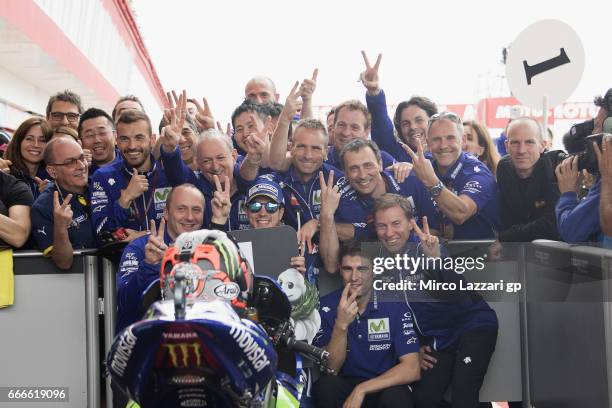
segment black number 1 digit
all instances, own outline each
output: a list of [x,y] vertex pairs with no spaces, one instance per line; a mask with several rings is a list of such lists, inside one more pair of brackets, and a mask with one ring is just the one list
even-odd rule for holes
[[544,72],[551,70],[560,66],[571,62],[569,58],[566,53],[564,48],[561,48],[559,55],[555,57],[536,64],[531,66],[524,59],[523,62],[528,86],[531,85],[531,81],[533,77]]

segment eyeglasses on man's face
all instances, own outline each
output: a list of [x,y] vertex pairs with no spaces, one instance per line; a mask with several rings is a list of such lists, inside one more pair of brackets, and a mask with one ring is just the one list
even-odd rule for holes
[[80,114],[72,112],[64,113],[66,112],[51,112],[50,115],[51,119],[55,121],[62,121],[64,117],[66,117],[68,121],[72,123],[77,122],[80,116]]
[[87,162],[85,157],[83,154],[76,158],[71,158],[67,159],[60,163],[50,163],[50,165],[59,166],[64,166],[68,167],[73,168],[77,167],[77,163],[81,162],[82,163],[86,165],[87,165]]

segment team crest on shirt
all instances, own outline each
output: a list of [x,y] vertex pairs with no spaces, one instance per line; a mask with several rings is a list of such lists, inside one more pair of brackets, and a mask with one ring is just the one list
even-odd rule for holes
[[172,188],[170,187],[162,187],[164,188],[159,188],[154,191],[154,197],[155,209],[158,210],[162,210],[165,208],[167,199]]
[[378,319],[368,319],[368,341],[386,341],[390,340],[390,335],[389,318],[380,318]]

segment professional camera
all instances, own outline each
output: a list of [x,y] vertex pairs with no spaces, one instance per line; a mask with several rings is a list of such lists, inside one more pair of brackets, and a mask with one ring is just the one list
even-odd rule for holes
[[584,122],[573,125],[568,133],[564,135],[563,142],[568,154],[562,154],[560,159],[576,155],[578,156],[578,167],[581,172],[585,168],[589,173],[594,174],[598,173],[598,165],[596,156],[592,146],[595,141],[601,149],[602,136],[606,133],[612,133],[612,88],[610,88],[603,97],[598,97],[594,99],[594,104],[607,112],[607,117],[603,124],[603,133],[593,134],[595,123],[594,118]]

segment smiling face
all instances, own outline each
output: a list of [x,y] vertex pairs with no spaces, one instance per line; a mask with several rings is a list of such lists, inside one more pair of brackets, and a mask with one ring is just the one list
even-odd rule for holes
[[191,127],[186,123],[185,123],[182,129],[181,134],[179,140],[179,147],[181,158],[184,162],[188,164],[192,162],[195,157],[195,145],[196,135]]
[[52,104],[50,113],[47,119],[53,128],[56,128],[60,126],[67,126],[77,130],[79,121],[79,117],[80,115],[78,106],[70,102],[57,100]]
[[363,112],[359,110],[352,110],[345,107],[340,109],[340,111],[336,111],[336,121],[334,127],[334,142],[335,148],[338,152],[350,141],[356,138],[367,139],[370,129],[371,128],[365,126],[367,121],[367,120]]
[[46,141],[40,125],[33,125],[27,132],[21,143],[20,149],[20,153],[24,161],[25,162],[31,164],[37,164],[41,162],[43,158],[43,151],[46,145]]
[[426,142],[427,130],[429,122],[427,112],[416,105],[409,105],[408,107],[402,110],[400,117],[400,122],[401,138],[411,146],[416,147],[417,143],[421,143],[426,151]]
[[345,174],[351,185],[359,194],[369,196],[377,197],[385,192],[385,185],[381,174],[382,166],[378,161],[372,149],[367,146],[356,151],[347,151],[343,156]]
[[124,160],[130,167],[139,168],[147,162],[150,156],[152,148],[152,139],[148,125],[144,120],[140,120],[130,123],[117,123],[117,145],[122,155]]
[[251,134],[258,135],[261,133],[265,125],[256,112],[247,112],[242,113],[235,118],[234,123],[234,137],[237,143],[242,149],[246,151],[245,139]]
[[197,148],[197,165],[202,174],[208,181],[214,185],[214,175],[218,175],[220,180],[223,184],[224,176],[228,176],[231,182],[233,179],[233,169],[235,164],[236,152],[229,147],[220,137],[211,137],[199,141]]
[[99,166],[112,162],[115,158],[115,141],[116,135],[112,125],[105,116],[100,116],[95,118],[87,119],[81,123],[81,140],[84,149],[89,149],[92,153],[92,161]]
[[375,220],[375,226],[377,237],[384,247],[391,253],[396,253],[403,249],[409,238],[412,227],[406,215],[400,206],[395,206],[388,208],[379,210],[374,214]]
[[256,212],[251,211],[248,204],[246,210],[247,216],[251,227],[255,229],[275,227],[280,225],[284,212],[284,208],[282,207],[271,213],[266,209],[265,204],[270,203],[274,203],[276,202],[266,196],[255,196],[249,203],[257,202],[262,204],[262,207]]
[[320,130],[305,128],[299,128],[293,137],[291,152],[292,158],[292,163],[296,170],[301,180],[305,182],[311,179],[320,169],[327,156],[327,149],[325,137]]
[[198,230],[202,227],[204,216],[204,197],[200,191],[191,186],[179,186],[175,187],[164,211],[164,216],[166,220],[168,233],[173,240],[182,233]]
[[459,133],[458,129],[455,123],[447,119],[440,119],[431,124],[427,138],[427,144],[434,158],[439,171],[443,174],[453,165],[460,156],[462,151],[461,147],[462,145],[463,134]]

